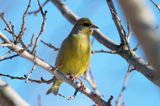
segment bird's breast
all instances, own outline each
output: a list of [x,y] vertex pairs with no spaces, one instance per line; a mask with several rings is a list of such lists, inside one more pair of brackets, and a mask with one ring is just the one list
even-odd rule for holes
[[62,72],[66,74],[69,73],[75,75],[75,76],[79,76],[83,74],[86,70],[88,67],[90,59],[91,51],[91,49],[89,37],[87,38],[86,36],[80,35],[82,36],[76,35],[77,36],[72,36],[66,39],[62,47],[64,49],[59,52],[63,51],[62,52],[64,53],[60,53],[63,55],[60,55],[61,59],[60,61],[62,61],[57,63],[62,63],[61,73]]

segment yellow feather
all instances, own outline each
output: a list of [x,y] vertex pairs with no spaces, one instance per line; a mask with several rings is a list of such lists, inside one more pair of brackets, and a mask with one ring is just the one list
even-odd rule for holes
[[90,43],[89,36],[83,35],[78,35],[79,34],[71,36],[70,36],[63,41],[65,42],[63,42],[56,61],[56,66],[59,66],[57,65],[62,64],[62,65],[59,70],[59,71],[65,74],[71,74],[78,77],[82,75],[86,70],[89,64],[90,57],[91,53],[91,48]]
[[[89,37],[92,33],[91,27],[97,27],[93,25],[89,19],[85,18],[80,18],[82,19],[78,20],[71,32],[69,36],[64,40],[60,48],[58,55],[56,59],[56,61],[55,65],[57,66],[61,65],[61,67],[57,70],[64,74],[68,74],[72,75],[76,77],[80,77],[87,69],[89,65],[91,53],[91,46]],[[55,80],[52,86],[47,92],[47,94],[53,92],[53,94],[57,95],[59,87],[62,82],[60,79],[55,78]]]

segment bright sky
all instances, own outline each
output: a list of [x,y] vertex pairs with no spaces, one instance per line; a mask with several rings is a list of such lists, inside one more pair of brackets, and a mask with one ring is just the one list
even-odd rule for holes
[[[107,101],[111,94],[114,96],[114,100],[112,102],[114,105],[122,86],[124,77],[126,73],[128,66],[127,62],[122,58],[118,55],[110,54],[93,54],[91,61],[91,65],[96,82],[99,90],[104,96]],[[89,106],[93,105],[93,102],[81,93],[78,93],[77,97],[73,101],[68,101],[65,99],[57,96],[51,95],[46,96],[45,94],[51,85],[42,84],[28,83],[27,84],[23,81],[16,80],[12,80],[2,77],[8,83],[29,103],[33,106],[38,105],[38,97],[40,94],[41,98],[42,106],[55,106],[59,105],[64,106]],[[78,16],[83,17],[87,17],[91,19],[102,31],[108,37],[118,43],[119,43],[119,37],[114,24],[107,5],[105,1],[106,0],[65,0],[65,2]],[[140,73],[135,71],[130,76],[128,85],[123,97],[124,97],[123,102],[128,106],[160,106],[160,100],[159,102],[160,95],[159,90],[153,83],[148,80]],[[68,22],[60,13],[57,9],[52,3],[48,3],[43,10],[48,10],[47,17],[46,28],[41,38],[45,41],[53,44],[57,47],[59,47],[64,38],[68,35],[71,30],[73,25]],[[27,5],[27,0],[0,0],[0,11],[4,12],[7,19],[11,21],[15,26],[15,32],[18,33],[20,28],[23,13]],[[30,71],[33,65],[34,64],[26,60],[18,57],[11,60],[4,61],[0,63],[0,73],[3,73],[15,76],[22,76]],[[27,16],[27,22],[26,20],[27,28],[23,40],[28,43],[33,33],[37,35],[39,31],[41,26],[42,18],[40,14],[36,16],[33,15]],[[37,51],[38,56],[44,59],[48,63],[54,65],[55,60],[57,53],[48,48],[40,43],[39,43]],[[41,77],[49,80],[52,76],[41,68],[37,67],[30,78],[37,79]],[[60,93],[69,96],[73,94],[74,91],[75,90],[68,85],[64,83],[60,89]],[[119,15],[122,20],[123,25],[127,25],[126,24],[124,17],[117,2],[115,2],[116,9]],[[104,46],[99,43],[100,42],[95,41],[93,46],[93,50],[100,50],[102,49],[107,50]],[[12,37],[8,33],[4,31],[4,23],[0,19],[0,30],[10,38]],[[33,1],[30,10],[34,10],[38,8],[36,0],[31,0]],[[131,42],[131,46],[135,48],[136,43],[136,39],[132,36]],[[150,4],[153,8],[154,12],[158,18],[160,15],[159,11],[151,4]],[[4,48],[0,48],[0,56],[4,54],[8,50]],[[142,51],[137,51],[140,56],[144,58]],[[160,4],[160,0],[153,0],[159,4]],[[41,0],[41,3],[45,1]]]

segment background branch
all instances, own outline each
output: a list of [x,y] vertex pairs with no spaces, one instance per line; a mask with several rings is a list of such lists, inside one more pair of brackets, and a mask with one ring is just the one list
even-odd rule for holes
[[135,70],[135,68],[130,65],[129,64],[127,72],[124,79],[123,85],[117,100],[116,102],[116,106],[121,106],[122,100],[122,99],[124,92],[126,89],[130,75],[133,70]]
[[147,4],[145,0],[119,0],[119,2],[126,16],[129,21],[134,32],[136,36],[140,42],[140,43],[144,49],[146,56],[148,59],[148,60],[155,69],[160,72],[160,40],[159,33],[157,33],[156,28],[156,24],[154,15],[152,13],[151,8]]
[[20,97],[10,86],[0,79],[0,105],[3,106],[29,106],[29,104]]
[[160,13],[160,7],[157,3],[152,0],[150,0],[159,11]]

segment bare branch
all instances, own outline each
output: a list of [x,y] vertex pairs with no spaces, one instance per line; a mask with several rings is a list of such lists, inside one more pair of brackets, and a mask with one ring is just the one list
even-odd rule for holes
[[130,65],[128,66],[128,70],[125,76],[122,88],[118,97],[118,98],[116,102],[116,106],[121,106],[122,101],[122,97],[127,86],[129,77],[132,71],[136,69],[134,68]]
[[114,96],[110,96],[110,97],[107,102],[109,105],[110,103],[110,106],[111,106],[111,101],[112,103],[113,97]]
[[84,78],[88,83],[90,86],[94,91],[97,95],[102,96],[98,90],[97,89],[96,83],[94,79],[93,75],[91,71],[91,70],[90,66],[89,68],[84,74]]
[[13,89],[6,83],[2,80],[0,78],[0,102],[1,106],[29,106],[29,104],[25,101],[22,99],[22,97],[15,92],[14,89]]
[[[28,12],[29,15],[34,14],[36,15],[37,14],[42,10],[38,9],[37,10]],[[51,0],[47,0],[40,6],[43,7]]]
[[[42,83],[49,84],[53,82],[53,78],[49,80],[42,79],[44,78],[42,76],[40,80],[35,80],[28,78],[28,82],[29,81],[33,83],[44,84]],[[7,77],[11,79],[22,80],[26,81],[27,77],[25,74],[23,77],[17,77],[5,74],[0,73],[0,76],[5,77]]]
[[42,104],[41,101],[42,103],[41,99],[41,95],[38,95],[38,106],[42,106]]
[[[42,83],[49,84],[53,82],[53,78],[49,80],[42,79],[44,78],[42,76],[40,80],[35,80],[28,78],[28,82],[29,81],[33,83],[44,84]],[[0,73],[0,76],[5,77],[7,77],[11,79],[22,80],[26,81],[27,77],[27,75],[25,75],[22,77],[13,76],[5,74]]]
[[5,58],[10,54],[13,52],[10,50],[9,51],[4,54],[4,55],[0,57],[0,60]]
[[48,47],[54,50],[54,51],[58,51],[60,49],[56,47],[53,45],[54,44],[43,42],[45,41],[41,40],[42,43]]
[[34,33],[31,38],[30,43],[29,42],[28,47],[32,47],[34,42]]
[[78,92],[76,89],[74,93],[72,96],[68,97],[63,95],[59,93],[58,92],[58,96],[62,97],[68,100],[73,100],[76,96]]
[[100,53],[106,53],[113,54],[117,54],[119,52],[117,51],[110,51],[100,50],[96,50],[91,52],[93,53],[91,54]]
[[127,41],[129,44],[132,34],[133,34],[131,26],[129,22],[127,22],[128,33],[127,36]]
[[25,20],[26,22],[25,18],[26,20],[26,16],[31,4],[31,1],[33,0],[29,0],[27,7],[24,13],[22,18],[22,22],[21,29],[18,35],[16,40],[18,41],[16,42],[19,42],[23,35],[26,29],[25,22],[26,24]]
[[0,13],[0,17],[3,21],[5,23],[6,27],[4,30],[5,30],[12,35],[14,41],[16,38],[16,34],[14,32],[14,24],[13,26],[11,22],[8,23],[5,17],[4,18],[4,13],[2,13],[4,12]]
[[8,31],[12,32],[12,28],[11,30],[10,26],[4,16],[4,15],[3,11],[1,14],[0,12],[0,16],[4,23],[5,23],[7,30],[10,30]]
[[43,18],[43,22],[42,23],[40,33],[39,31],[38,37],[37,37],[33,47],[32,52],[33,54],[35,51],[37,46],[40,39],[40,37],[44,31],[46,22],[46,15],[47,11],[43,12],[43,10],[39,0],[37,0],[38,2],[39,7]]
[[127,39],[126,33],[121,23],[121,21],[117,14],[116,10],[112,1],[113,0],[106,0],[109,7],[110,11],[112,15],[112,18],[114,22],[119,33],[119,34],[121,41],[120,47],[123,48],[121,50],[126,51],[130,54],[128,55],[132,55],[132,51],[131,50],[128,42]]
[[123,45],[127,44],[126,37],[126,33],[121,23],[121,21],[117,14],[116,10],[113,4],[112,0],[106,0],[110,10],[112,17],[113,20],[119,33],[119,34],[121,41],[122,46]]
[[152,0],[150,0],[159,11],[160,13],[160,7],[157,3]]
[[0,59],[0,62],[5,60],[12,59],[20,55],[16,54],[14,55]]
[[[153,64],[152,65],[156,70],[160,72],[160,39],[159,34],[156,30],[156,23],[155,16],[154,16],[150,6],[149,6],[145,0],[119,0],[119,2],[123,9],[125,14],[129,21],[134,32],[141,44],[144,49],[146,56],[147,57],[149,62]],[[147,17],[149,18],[146,18]]]
[[11,46],[9,43],[0,43],[0,46],[4,47]]
[[134,49],[133,47],[133,51],[136,51],[140,45],[140,43],[138,43]]
[[32,73],[36,68],[36,65],[34,64],[31,70],[26,76],[26,78],[25,82],[27,83],[29,78],[30,78],[30,77]]

